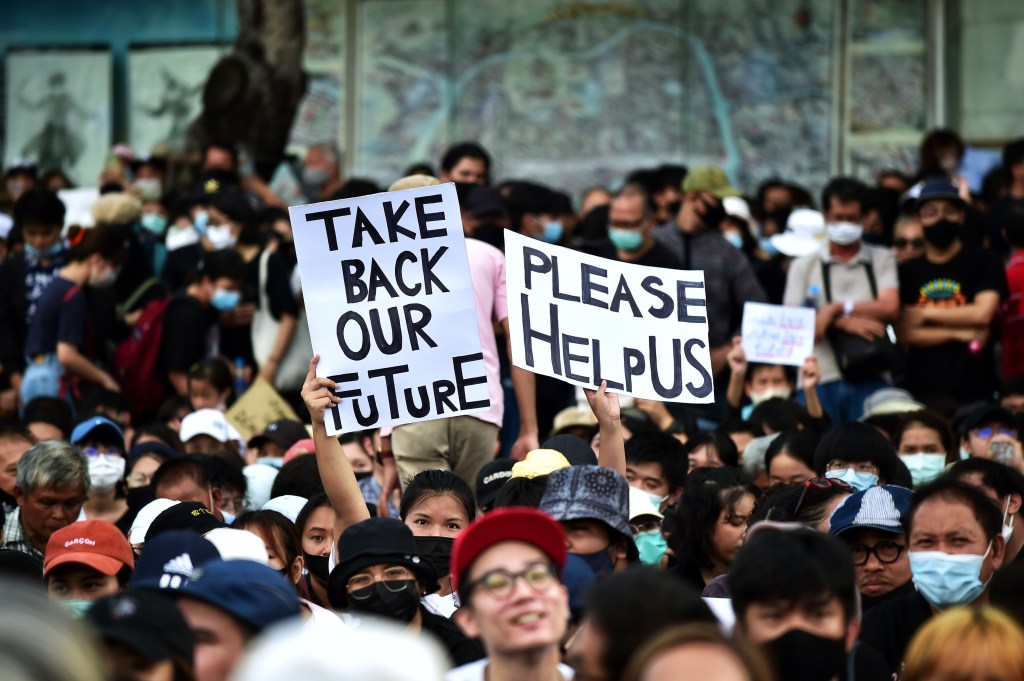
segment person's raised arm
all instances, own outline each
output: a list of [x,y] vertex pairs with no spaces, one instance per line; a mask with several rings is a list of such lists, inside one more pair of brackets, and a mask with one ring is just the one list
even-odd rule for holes
[[599,465],[616,471],[625,476],[626,468],[624,441],[621,429],[619,398],[617,394],[607,393],[607,381],[602,381],[600,388],[596,391],[589,389],[584,389],[590,407],[598,421],[600,438],[599,451]]
[[316,460],[323,485],[335,514],[334,535],[336,541],[346,527],[369,518],[369,512],[348,459],[338,439],[327,434],[325,420],[326,409],[340,404],[341,398],[334,394],[338,384],[326,377],[317,377],[316,368],[320,358],[316,354],[310,362],[309,369],[301,394],[311,417]]
[[727,356],[727,360],[730,370],[730,376],[727,391],[727,402],[732,409],[740,409],[744,393],[744,386],[748,363],[742,345],[742,339],[739,335],[732,340],[732,346]]
[[539,448],[539,437],[536,413],[536,386],[535,375],[531,372],[511,364],[513,355],[508,320],[507,316],[500,322],[506,341],[506,347],[511,367],[510,372],[520,417],[520,428],[518,437],[512,448],[510,455],[514,460],[522,460],[529,451]]

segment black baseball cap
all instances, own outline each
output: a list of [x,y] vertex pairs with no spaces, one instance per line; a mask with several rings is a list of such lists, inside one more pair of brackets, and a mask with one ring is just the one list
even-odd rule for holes
[[211,530],[222,527],[227,527],[227,524],[217,519],[213,512],[204,505],[198,502],[182,502],[167,509],[158,515],[152,522],[146,535],[147,543],[162,532],[169,530],[189,530],[203,536]]
[[247,445],[251,448],[257,448],[266,442],[273,442],[280,446],[283,450],[287,450],[298,441],[310,438],[304,425],[300,422],[288,419],[282,419],[269,423],[261,434],[251,439]]
[[500,458],[489,462],[481,468],[476,478],[475,493],[477,504],[481,509],[487,510],[492,507],[500,490],[512,475],[512,468],[517,461],[510,458]]
[[97,599],[86,613],[85,619],[104,641],[115,642],[125,646],[152,662],[178,658],[190,663],[193,659],[194,642],[191,630],[176,604],[171,600],[157,593],[142,591],[128,591],[116,595]]

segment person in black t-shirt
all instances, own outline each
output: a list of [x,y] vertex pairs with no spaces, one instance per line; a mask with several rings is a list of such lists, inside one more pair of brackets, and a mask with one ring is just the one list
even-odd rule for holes
[[245,277],[245,266],[239,254],[233,250],[227,249],[208,254],[200,267],[194,271],[184,292],[176,296],[164,312],[160,362],[166,379],[177,395],[188,397],[188,370],[199,360],[218,353],[217,315],[229,311],[238,305],[241,297],[240,290]]
[[923,228],[926,244],[924,256],[904,263],[899,269],[901,303],[903,307],[898,333],[900,342],[907,347],[906,386],[920,400],[952,399],[962,403],[989,399],[998,386],[993,348],[990,341],[991,325],[1002,299],[1009,295],[1002,263],[995,255],[966,245],[960,238],[966,208],[955,187],[948,179],[926,183],[916,204],[916,211]]
[[81,382],[97,385],[119,393],[120,387],[110,374],[100,367],[92,347],[88,307],[84,287],[98,289],[112,287],[126,253],[125,242],[114,229],[100,225],[87,230],[73,226],[68,235],[72,248],[69,264],[60,269],[38,299],[36,311],[26,333],[25,354],[29,361],[21,386],[21,399],[24,404],[39,396],[57,397],[69,389],[74,397],[80,397],[79,388]]
[[622,262],[654,267],[677,269],[681,268],[681,263],[675,255],[652,237],[653,223],[650,200],[645,188],[637,184],[627,184],[613,199],[609,209],[608,232],[608,240],[599,243],[596,250],[596,255]]

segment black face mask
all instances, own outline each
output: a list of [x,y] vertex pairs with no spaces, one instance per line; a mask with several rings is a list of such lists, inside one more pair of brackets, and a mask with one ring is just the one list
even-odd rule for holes
[[723,205],[719,204],[720,205],[707,207],[703,217],[703,222],[706,228],[711,229],[717,228],[721,222],[726,216],[726,212]]
[[366,471],[362,472],[356,472],[355,475],[357,481],[360,481],[364,479],[373,475],[373,471]]
[[833,639],[822,637],[800,629],[792,629],[776,639],[767,642],[765,646],[770,655],[774,658],[777,678],[805,681],[828,681],[835,677],[841,677],[846,663],[846,652],[843,638]]
[[669,215],[670,219],[674,219],[680,210],[682,205],[682,201],[674,201],[667,204],[666,209]]
[[420,556],[426,559],[435,569],[439,577],[444,577],[450,573],[450,560],[454,539],[447,537],[438,537],[434,536],[424,537],[414,537]]
[[944,219],[932,225],[928,226],[923,226],[923,233],[925,240],[937,248],[942,249],[949,247],[958,236],[961,224]]
[[304,564],[309,574],[324,584],[328,583],[329,573],[329,556],[316,556],[303,552]]
[[[352,592],[348,594],[348,601],[349,611],[370,614],[388,618],[404,623],[410,623],[419,609],[420,599],[416,580],[389,581],[390,590],[383,582],[376,582],[372,585]],[[391,590],[405,586],[398,591]]]
[[128,488],[126,494],[126,501],[129,509],[137,511],[149,503],[154,500],[154,493],[150,485],[145,485],[140,487]]
[[2,490],[0,490],[0,504],[9,508],[16,508],[17,506],[16,498]]

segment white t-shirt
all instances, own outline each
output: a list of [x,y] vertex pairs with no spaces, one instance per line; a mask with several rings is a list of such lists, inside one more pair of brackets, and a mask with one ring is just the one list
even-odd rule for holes
[[[445,681],[484,681],[485,677],[485,671],[489,660],[486,658],[458,667],[452,670],[445,675]],[[572,681],[574,676],[574,672],[571,667],[563,664],[558,664],[558,670],[565,681]]]

